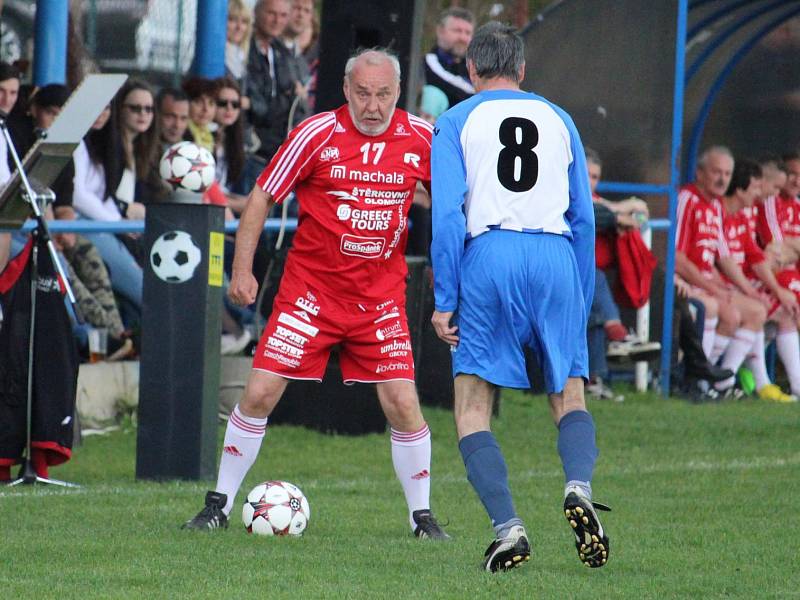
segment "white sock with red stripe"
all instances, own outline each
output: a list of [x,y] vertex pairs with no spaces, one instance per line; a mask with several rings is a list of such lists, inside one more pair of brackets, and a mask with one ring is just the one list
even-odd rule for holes
[[734,374],[734,376],[714,385],[719,390],[724,390],[733,386],[735,382],[735,374],[749,353],[754,347],[757,332],[741,328],[736,331],[734,338],[730,342],[725,353],[721,364],[722,368],[730,369]]
[[391,428],[391,443],[393,464],[397,476],[403,488],[409,511],[409,519],[413,530],[416,526],[411,515],[415,510],[430,509],[430,480],[431,440],[429,427],[425,423],[422,428],[414,432],[401,432]]
[[704,328],[702,340],[702,347],[707,358],[711,357],[714,346],[716,335],[716,329],[718,322],[718,318],[705,319]]
[[221,457],[217,483],[215,491],[226,494],[228,499],[224,509],[225,515],[229,514],[233,506],[237,492],[243,480],[256,459],[266,430],[267,418],[258,418],[246,416],[241,413],[237,404],[229,418],[224,439],[223,450]]
[[715,333],[713,345],[711,353],[707,355],[710,363],[715,365],[731,343],[732,338],[728,337],[717,332]]
[[[769,378],[767,371],[765,360],[765,344],[764,331],[762,330],[756,333],[756,339],[751,353],[748,357],[747,363],[753,374],[757,391],[763,387],[772,383]],[[795,330],[795,335],[798,333]]]
[[777,351],[790,382],[791,393],[795,395],[800,395],[800,336],[797,330],[791,330],[783,332],[779,332],[776,338]]

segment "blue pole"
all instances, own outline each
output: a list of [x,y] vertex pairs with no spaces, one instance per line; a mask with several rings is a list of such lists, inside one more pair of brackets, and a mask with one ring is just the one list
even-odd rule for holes
[[227,0],[199,0],[198,5],[195,47],[194,73],[199,76],[209,78],[218,78],[225,74],[224,56],[227,31]]
[[37,0],[35,20],[34,71],[33,76],[35,85],[41,86],[53,83],[64,84],[66,80],[66,58],[67,42],[68,0]]
[[699,112],[691,133],[687,156],[686,180],[694,176],[696,168],[698,155],[705,126],[715,100],[734,68],[740,61],[753,47],[762,38],[781,24],[799,13],[800,8],[795,8],[790,11],[782,14],[760,29],[740,47],[723,68],[710,88],[706,98]]
[[670,178],[669,211],[668,216],[671,223],[668,233],[666,255],[664,294],[661,367],[661,387],[663,396],[668,397],[670,390],[672,327],[674,304],[674,287],[676,220],[678,189],[680,182],[680,172],[679,165],[683,122],[685,51],[687,26],[688,0],[678,0],[673,103],[672,140],[670,158]]

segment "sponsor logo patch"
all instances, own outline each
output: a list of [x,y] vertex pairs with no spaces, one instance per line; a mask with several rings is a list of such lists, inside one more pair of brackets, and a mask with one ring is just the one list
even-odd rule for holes
[[349,169],[342,165],[332,165],[330,173],[330,179],[346,179],[354,181],[373,183],[405,184],[405,177],[403,173],[393,172],[386,172],[378,170],[372,171],[366,171],[354,169]]
[[323,148],[320,154],[320,160],[324,162],[331,161],[335,161],[339,160],[340,154],[338,148],[334,146],[330,146]]
[[376,374],[381,374],[389,372],[398,371],[406,371],[410,370],[409,364],[401,363],[392,363],[388,364],[381,364],[377,366],[376,370]]
[[374,238],[357,236],[349,234],[344,234],[341,239],[340,251],[345,255],[358,256],[365,258],[376,258],[380,256],[383,251],[385,240],[382,238]]
[[376,331],[376,338],[381,341],[398,337],[406,337],[406,334],[403,329],[402,325],[399,321],[387,326],[378,328]]

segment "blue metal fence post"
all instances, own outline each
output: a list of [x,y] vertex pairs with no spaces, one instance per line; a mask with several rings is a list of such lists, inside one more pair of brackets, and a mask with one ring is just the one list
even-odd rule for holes
[[34,85],[41,86],[53,83],[64,84],[66,79],[67,24],[68,20],[69,3],[65,0],[38,0],[36,6],[35,27],[34,64]]
[[215,78],[223,76],[225,72],[224,58],[227,28],[227,0],[199,0],[198,4],[194,67],[194,73],[199,76],[209,78]]
[[664,295],[661,368],[661,388],[663,396],[668,396],[670,391],[672,328],[674,305],[674,285],[676,220],[678,189],[680,182],[680,156],[682,136],[683,120],[685,52],[688,10],[688,0],[678,0],[673,101],[673,117],[670,168],[669,217],[671,223],[668,232],[666,256]]

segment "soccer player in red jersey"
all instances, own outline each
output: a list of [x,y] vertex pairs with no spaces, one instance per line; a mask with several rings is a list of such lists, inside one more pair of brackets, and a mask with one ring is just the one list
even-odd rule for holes
[[[727,148],[715,145],[704,151],[699,158],[695,183],[684,186],[679,195],[676,247],[676,273],[692,286],[691,296],[705,303],[706,312],[703,347],[711,362],[715,363],[725,353],[722,366],[735,372],[751,350],[758,332],[762,331],[766,316],[766,310],[757,292],[750,290],[746,293],[730,288],[717,270],[716,265],[734,282],[741,271],[729,254],[723,238],[722,225],[723,210],[719,198],[723,196],[729,185],[734,166],[733,156]],[[717,384],[720,389],[733,386],[733,380]]]
[[344,383],[375,383],[379,402],[391,427],[392,460],[408,504],[410,525],[416,537],[448,538],[429,510],[431,436],[421,412],[415,386],[413,358],[405,310],[407,216],[418,181],[430,189],[431,124],[395,107],[400,93],[400,67],[396,57],[382,50],[367,50],[350,59],[345,67],[344,90],[347,104],[334,111],[314,115],[294,129],[258,179],[239,222],[229,297],[238,304],[247,305],[255,301],[258,283],[252,273],[253,255],[269,209],[294,190],[299,202],[298,226],[271,314],[256,351],[253,366],[243,398],[232,413],[228,422],[217,485],[206,497],[206,507],[185,526],[199,530],[225,526],[239,486],[255,460],[266,430],[268,417],[291,379],[322,381],[331,348],[337,344]]
[[[740,270],[727,278],[736,289],[749,296],[758,293],[767,309],[767,318],[777,324],[778,331],[777,340],[778,351],[791,383],[793,394],[800,390],[800,342],[798,338],[797,321],[800,308],[793,294],[779,284],[774,275],[771,259],[755,244],[745,208],[752,207],[761,192],[761,169],[758,164],[745,159],[736,161],[728,191],[722,200],[724,208],[723,231],[727,254],[735,261]],[[747,361],[754,376],[756,389],[759,397],[766,400],[781,402],[795,401],[796,397],[782,392],[779,387],[770,381],[766,370],[764,330],[757,331]]]
[[758,233],[763,244],[767,245],[773,242],[785,243],[790,246],[796,251],[800,251],[800,186],[800,154],[789,154],[784,157],[784,163],[786,170],[786,179],[778,194],[765,199],[763,205],[763,210],[759,216],[759,226]]

